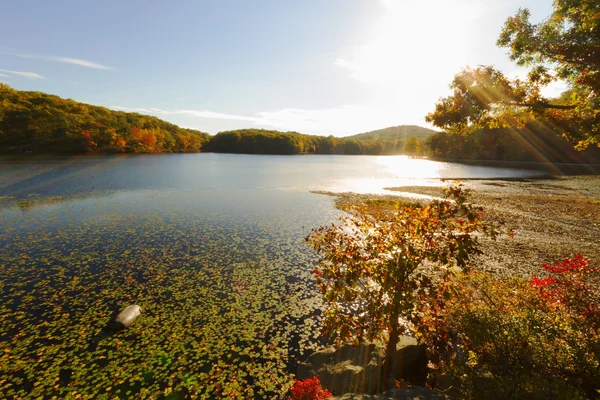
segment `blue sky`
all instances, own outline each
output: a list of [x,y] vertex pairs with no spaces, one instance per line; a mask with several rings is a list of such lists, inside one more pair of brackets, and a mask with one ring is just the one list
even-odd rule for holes
[[394,125],[411,124],[425,126],[424,115],[433,109],[436,100],[447,93],[451,77],[465,65],[494,64],[510,75],[524,73],[507,61],[506,50],[497,48],[495,42],[504,21],[520,7],[529,8],[537,21],[551,13],[551,0],[213,0],[45,1],[20,0],[3,3],[0,30],[0,80],[17,89],[41,91],[101,106],[150,114],[180,125],[211,133],[247,127],[298,131],[304,133],[343,136]]

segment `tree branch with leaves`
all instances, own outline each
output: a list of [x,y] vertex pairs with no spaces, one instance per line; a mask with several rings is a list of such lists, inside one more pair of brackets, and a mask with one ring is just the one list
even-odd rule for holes
[[[506,21],[496,45],[509,49],[508,57],[518,65],[530,69],[525,79],[511,79],[492,66],[482,66],[472,69],[467,67],[457,74],[451,84],[452,94],[439,100],[434,111],[426,116],[426,120],[436,126],[455,133],[464,134],[480,128],[509,127],[513,126],[522,127],[527,120],[541,119],[551,123],[565,138],[573,142],[576,148],[582,150],[591,145],[600,146],[600,3],[596,0],[555,0],[553,12],[548,18],[536,24],[530,22],[530,11],[522,8]],[[566,82],[568,89],[557,98],[548,98],[542,94],[542,88],[558,80]]]

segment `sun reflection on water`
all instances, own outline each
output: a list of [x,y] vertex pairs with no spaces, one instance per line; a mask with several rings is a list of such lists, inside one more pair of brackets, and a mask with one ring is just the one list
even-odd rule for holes
[[340,180],[331,191],[380,194],[401,194],[397,192],[393,193],[385,189],[390,187],[411,186],[437,186],[441,185],[439,179],[444,177],[444,171],[448,169],[448,164],[436,162],[425,159],[417,159],[406,156],[378,156],[374,163],[376,167],[375,173],[370,176],[363,176]]
[[397,156],[395,157],[379,157],[376,161],[377,164],[383,166],[383,171],[386,173],[398,178],[429,179],[437,179],[443,177],[443,173],[449,166],[445,163],[434,162],[426,159],[421,159],[411,158],[407,156]]
[[547,172],[540,170],[529,170],[515,167],[471,165],[437,161],[421,158],[413,158],[406,156],[376,156],[368,163],[346,166],[346,174],[340,179],[330,180],[327,190],[335,192],[348,192],[382,194],[400,194],[399,192],[386,190],[386,188],[409,186],[442,186],[446,184],[441,180],[487,179],[496,179],[534,177],[546,176]]

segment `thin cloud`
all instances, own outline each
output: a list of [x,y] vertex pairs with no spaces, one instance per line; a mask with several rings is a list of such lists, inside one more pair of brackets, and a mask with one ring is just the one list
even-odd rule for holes
[[[303,109],[287,108],[275,111],[256,113],[260,117],[259,124],[283,130],[292,130],[304,133],[327,135],[342,136],[364,132],[398,124],[398,109],[392,105],[383,105],[377,106],[348,104],[324,109]],[[404,121],[407,123],[423,125],[423,119],[412,121]]]
[[44,60],[62,63],[75,65],[87,68],[103,70],[114,70],[115,68],[108,66],[92,61],[83,59],[68,57],[52,56],[24,53],[19,52],[13,49],[0,47],[0,49],[4,49],[3,54],[10,55],[23,58]]
[[179,110],[177,113],[181,115],[187,115],[202,118],[216,119],[233,120],[255,122],[259,119],[253,117],[249,117],[215,112],[204,110],[200,111],[196,110]]
[[4,69],[0,69],[1,72],[24,77],[28,79],[46,79],[45,77],[39,74],[33,72],[21,71],[8,70]]
[[344,68],[346,68],[351,69],[353,66],[353,64],[349,61],[345,59],[341,58],[335,61],[334,65]]
[[132,108],[116,106],[113,106],[109,108],[121,111],[142,113],[160,115],[175,115],[190,116],[200,118],[214,119],[233,120],[256,122],[260,118],[249,117],[202,110],[190,110],[186,109],[178,110],[165,110],[157,108]]
[[54,56],[47,56],[27,54],[22,54],[18,53],[13,55],[24,58],[37,59],[52,61],[62,63],[70,64],[84,67],[89,68],[103,70],[114,70],[115,68],[87,60],[75,58]]
[[[359,105],[344,105],[336,107],[314,110],[288,108],[272,111],[259,112],[252,116],[235,115],[205,110],[191,110],[187,109],[175,110],[167,110],[156,108],[133,108],[117,106],[110,107],[116,110],[148,114],[166,117],[171,116],[189,116],[204,119],[217,119],[249,122],[253,126],[257,126],[286,131],[297,131],[302,133],[341,136],[363,132],[397,124],[397,109],[393,107],[375,107]],[[422,120],[408,121],[413,124],[424,125]]]
[[88,68],[104,70],[114,70],[114,68],[97,63],[92,61],[75,58],[59,57],[48,57],[49,60],[58,62],[62,63],[66,63],[80,66]]

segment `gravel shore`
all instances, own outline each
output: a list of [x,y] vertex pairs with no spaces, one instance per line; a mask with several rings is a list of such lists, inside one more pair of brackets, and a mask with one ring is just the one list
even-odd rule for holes
[[[473,265],[479,269],[492,272],[525,275],[543,274],[542,264],[549,263],[579,253],[590,258],[592,265],[600,266],[600,176],[575,176],[549,179],[491,180],[466,180],[462,182],[465,188],[473,190],[468,201],[483,207],[485,220],[503,222],[506,228],[513,228],[516,234],[514,238],[504,235],[495,241],[485,238],[481,241],[484,254],[475,258]],[[393,196],[342,194],[337,197],[336,203],[340,208],[367,201],[384,203],[399,197]],[[443,197],[442,187],[404,186],[387,189],[396,192],[401,196],[421,195],[437,197]]]
[[[600,265],[600,176],[577,176],[538,180],[471,180],[463,181],[465,188],[473,190],[470,201],[483,207],[485,218],[499,222],[504,222],[507,228],[512,228],[517,233],[513,239],[504,236],[494,241],[482,240],[484,254],[475,260],[477,267],[484,270],[505,273],[515,273],[525,275],[534,275],[542,271],[541,265],[579,253],[589,257],[594,265]],[[436,196],[442,196],[441,187],[400,187],[391,190]]]

